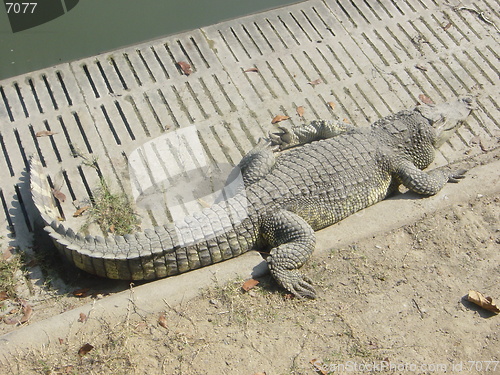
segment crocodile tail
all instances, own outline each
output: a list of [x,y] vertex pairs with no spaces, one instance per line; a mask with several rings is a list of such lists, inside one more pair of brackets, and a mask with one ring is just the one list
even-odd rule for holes
[[50,224],[54,221],[57,221],[59,216],[50,185],[46,176],[43,171],[43,167],[40,161],[37,157],[32,157],[30,163],[30,181],[32,197],[34,203],[46,224]]
[[[46,224],[45,230],[53,240],[58,250],[80,269],[99,276],[115,279],[134,280],[149,280],[174,275],[231,258],[253,247],[256,236],[253,224],[245,215],[243,206],[237,202],[227,205],[216,205],[190,217],[169,224],[122,236],[117,235],[104,238],[100,236],[83,236],[66,227],[61,223],[50,186],[39,159],[32,158],[30,172],[33,201]],[[236,215],[239,219],[235,220]]]

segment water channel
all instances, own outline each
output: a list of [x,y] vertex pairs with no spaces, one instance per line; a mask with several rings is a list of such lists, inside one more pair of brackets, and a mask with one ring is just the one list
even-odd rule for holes
[[184,0],[180,1],[166,0],[43,0],[28,2],[4,0],[5,7],[0,6],[0,80],[61,63],[74,60],[175,33],[205,26],[229,19],[238,17],[297,2],[289,0]]

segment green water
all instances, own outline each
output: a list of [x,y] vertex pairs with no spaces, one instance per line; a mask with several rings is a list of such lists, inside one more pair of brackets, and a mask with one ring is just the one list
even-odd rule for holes
[[[225,20],[297,2],[288,0],[185,0],[181,1],[159,0],[71,0],[75,7],[59,17],[38,26],[16,32],[12,31],[7,12],[7,8],[0,4],[0,79],[11,77],[57,64],[63,62],[70,61],[175,33],[213,24]],[[35,11],[41,11],[46,0],[33,1],[36,5]],[[65,0],[60,7],[65,10],[70,2]],[[33,5],[25,9],[29,13]],[[15,9],[11,5],[11,12]]]

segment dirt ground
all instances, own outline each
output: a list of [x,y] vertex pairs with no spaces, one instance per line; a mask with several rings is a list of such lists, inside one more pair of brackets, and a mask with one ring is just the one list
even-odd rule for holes
[[[317,254],[303,269],[312,278],[318,291],[317,300],[297,300],[279,289],[269,276],[260,279],[260,284],[248,292],[242,290],[243,279],[224,285],[215,285],[197,298],[153,314],[130,301],[129,314],[118,321],[101,321],[98,330],[87,330],[86,317],[82,317],[81,327],[73,337],[63,337],[43,348],[0,357],[0,372],[8,374],[285,374],[354,374],[373,373],[408,374],[458,373],[469,374],[500,374],[500,316],[485,311],[465,300],[469,290],[477,290],[498,300],[500,296],[499,282],[500,270],[500,196],[477,196],[474,200],[455,205],[429,215],[418,222],[339,248]],[[78,297],[54,291],[53,297],[34,307],[33,321],[63,311],[101,296]],[[14,328],[2,323],[3,333]],[[97,281],[90,279],[89,286]]]

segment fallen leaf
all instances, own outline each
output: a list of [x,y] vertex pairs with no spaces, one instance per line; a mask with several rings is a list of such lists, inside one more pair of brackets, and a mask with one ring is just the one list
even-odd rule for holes
[[208,208],[212,206],[210,203],[200,198],[197,199],[197,200],[200,205],[204,208]]
[[23,312],[23,316],[19,321],[19,323],[23,324],[29,321],[30,318],[32,314],[32,309],[30,305],[28,303],[24,302],[22,304]]
[[257,285],[259,284],[259,281],[254,279],[250,279],[243,283],[242,288],[243,290],[248,292],[248,291],[252,289]]
[[286,120],[291,118],[288,116],[280,115],[276,115],[278,116],[274,117],[271,123],[273,124]]
[[71,293],[76,297],[83,298],[88,296],[88,291],[89,293],[90,288],[82,288],[80,289],[75,290]]
[[480,292],[471,290],[468,294],[468,301],[469,301],[483,308],[496,314],[500,313],[500,310],[491,297],[486,297],[481,293]]
[[420,94],[418,97],[421,102],[428,105],[433,105],[435,104],[432,99],[431,99],[427,96],[423,94]]
[[449,29],[452,25],[452,23],[450,22],[448,23],[444,26],[443,25],[443,30],[445,30],[445,31]]
[[163,328],[168,329],[167,321],[165,315],[163,314],[161,314],[158,319],[158,324],[163,327]]
[[88,344],[83,345],[78,351],[79,356],[82,357],[90,352],[94,347],[91,345],[87,343]]
[[175,64],[177,64],[185,75],[188,76],[191,74],[192,74],[192,70],[191,65],[184,61],[179,61]]
[[307,83],[310,84],[312,86],[318,85],[319,84],[323,82],[319,79],[315,79],[317,80],[314,80]]
[[345,123],[349,124],[350,122],[347,118],[343,118],[342,122],[343,121]]
[[90,208],[90,206],[86,206],[82,207],[78,209],[73,213],[73,217],[77,217],[81,216],[84,212]]
[[34,134],[36,135],[34,136],[38,137],[51,136],[55,134],[57,134],[57,132],[56,132],[45,130],[41,131],[40,131]]
[[114,233],[115,231],[115,226],[113,223],[109,228],[109,232]]
[[323,375],[327,375],[327,371],[325,371],[323,364],[321,361],[315,358],[316,359],[312,359],[310,362],[314,368],[316,372],[317,372]]
[[78,322],[84,323],[87,319],[87,315],[83,313],[80,313],[79,316]]
[[335,109],[335,103],[333,102],[328,102],[327,104],[332,110]]
[[420,64],[416,64],[415,67],[423,71],[427,71],[428,69],[424,66]]
[[250,72],[256,72],[260,71],[257,69],[259,68],[254,67],[244,70],[245,73]]
[[299,117],[303,117],[305,110],[303,106],[300,106],[296,108],[296,111]]
[[135,331],[140,332],[144,331],[147,327],[148,326],[146,322],[141,322],[137,323],[135,327],[134,326]]
[[3,291],[0,291],[0,301],[1,301],[5,300],[9,298],[7,292]]
[[64,344],[65,341],[64,338],[58,338],[59,344],[62,344],[60,345]]
[[14,254],[15,248],[14,246],[9,246],[3,253],[3,260],[7,260],[11,258]]
[[59,201],[61,202],[65,202],[66,198],[65,193],[64,195],[61,191],[54,189],[52,189],[52,193],[55,198]]

